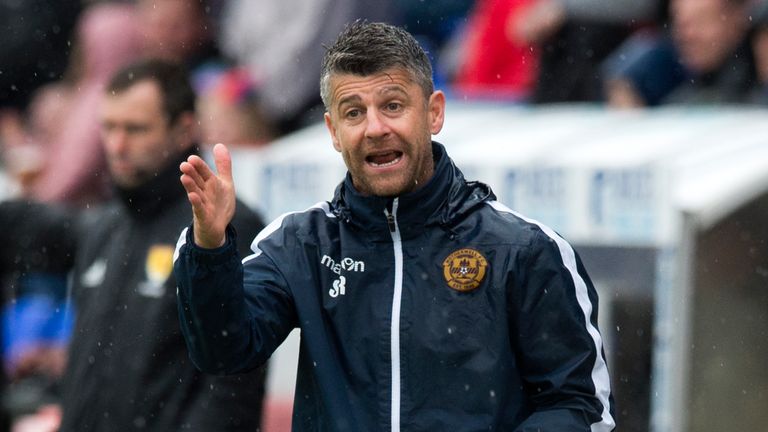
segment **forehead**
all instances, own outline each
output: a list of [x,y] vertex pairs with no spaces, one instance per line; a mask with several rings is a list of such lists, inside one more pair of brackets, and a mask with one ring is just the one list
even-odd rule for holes
[[160,119],[164,118],[162,97],[160,88],[158,84],[151,80],[145,80],[137,83],[126,89],[116,93],[107,93],[103,99],[102,108],[102,112],[103,116],[108,117],[151,118],[155,118]]
[[671,5],[671,11],[673,16],[678,16],[682,15],[689,16],[702,17],[710,15],[716,15],[728,10],[728,5],[727,0],[672,0]]
[[331,101],[333,105],[343,102],[352,98],[359,98],[377,96],[400,92],[410,94],[415,91],[420,91],[411,74],[402,69],[396,68],[392,68],[381,72],[366,76],[351,74],[335,74],[330,77],[330,89]]

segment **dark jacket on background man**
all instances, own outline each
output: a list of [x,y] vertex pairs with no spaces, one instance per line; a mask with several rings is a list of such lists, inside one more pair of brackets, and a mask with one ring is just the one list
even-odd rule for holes
[[[72,294],[76,319],[69,350],[68,364],[62,384],[63,419],[60,432],[105,431],[255,431],[260,427],[262,397],[264,393],[264,369],[232,377],[215,377],[201,373],[191,362],[180,331],[176,300],[176,283],[172,273],[172,257],[178,233],[193,219],[185,192],[178,179],[179,158],[150,181],[132,190],[117,190],[114,199],[103,207],[82,212],[77,220],[72,278]],[[239,203],[234,223],[245,238],[253,237],[263,226],[258,216]],[[36,212],[52,210],[46,206],[34,207]],[[248,251],[248,243],[240,242],[239,250]]]
[[597,294],[574,250],[547,226],[525,219],[497,202],[489,187],[478,182],[466,182],[441,145],[434,143],[435,175],[424,187],[394,199],[359,195],[348,175],[331,202],[323,202],[303,212],[288,214],[272,222],[254,241],[251,254],[241,261],[235,249],[233,229],[227,231],[227,244],[215,250],[195,246],[191,228],[181,235],[174,269],[179,285],[179,305],[183,330],[194,362],[204,370],[216,373],[238,373],[262,365],[293,328],[301,328],[301,343],[293,420],[293,431],[481,431],[607,431],[613,428],[612,401],[601,336],[597,329]]
[[[191,221],[192,216],[185,192],[178,180],[178,160],[150,182],[130,191],[118,190],[114,201],[86,222],[77,253],[73,277],[73,295],[77,315],[64,382],[62,432],[94,430],[104,431],[152,430],[233,431],[256,430],[259,426],[264,385],[263,370],[223,379],[202,374],[190,363],[181,333],[176,305],[176,283],[172,274],[172,257],[178,232]],[[234,223],[247,239],[264,227],[258,217],[240,202]],[[247,250],[248,244],[241,241],[238,249]]]

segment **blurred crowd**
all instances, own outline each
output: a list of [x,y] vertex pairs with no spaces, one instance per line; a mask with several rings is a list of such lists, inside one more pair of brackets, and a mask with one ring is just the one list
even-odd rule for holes
[[[198,98],[197,142],[204,146],[219,142],[235,146],[259,147],[323,118],[318,83],[322,49],[352,20],[384,21],[404,26],[425,46],[433,62],[436,84],[452,98],[467,100],[492,100],[513,104],[594,103],[617,109],[635,109],[671,104],[735,104],[768,105],[768,0],[204,0],[145,0],[123,1],[71,0],[0,0],[0,150],[7,189],[1,195],[79,207],[97,205],[112,194],[98,123],[98,100],[108,79],[117,70],[138,58],[155,57],[182,63],[190,73]],[[5,313],[2,345],[5,380],[13,384],[27,376],[48,376],[48,391],[62,371],[62,356],[43,352],[47,346],[64,344],[72,321],[63,313],[66,281],[54,271],[55,277],[28,277],[18,284],[18,274],[2,269],[3,304],[17,307]],[[40,402],[40,394],[30,396],[30,402],[6,394],[1,399],[4,411],[24,411],[23,405]],[[34,312],[20,311],[18,299],[39,291],[42,285],[50,295],[50,303],[23,304]]]
[[[433,58],[437,85],[456,98],[501,100],[516,103],[596,102],[625,109],[675,103],[768,104],[768,8],[766,0],[438,0],[428,1],[320,0],[316,1],[170,0],[98,1],[93,0],[27,1],[0,0],[0,26],[7,37],[0,50],[4,62],[0,74],[0,138],[6,170],[13,175],[23,195],[46,201],[61,201],[78,205],[100,200],[109,194],[94,113],[100,86],[114,70],[140,56],[152,56],[177,60],[189,66],[199,96],[199,136],[202,143],[226,142],[232,145],[260,146],[323,117],[316,83],[322,47],[347,23],[358,18],[401,24],[418,37]],[[63,169],[47,170],[50,160],[66,161]]]

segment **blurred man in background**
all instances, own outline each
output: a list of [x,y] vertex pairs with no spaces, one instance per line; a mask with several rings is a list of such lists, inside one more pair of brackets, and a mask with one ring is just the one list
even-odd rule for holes
[[[180,331],[175,297],[176,283],[171,273],[173,252],[177,234],[192,219],[185,192],[178,181],[178,166],[186,157],[197,153],[196,134],[195,96],[184,68],[166,61],[147,60],[128,66],[113,76],[105,91],[100,112],[101,134],[116,197],[105,206],[79,214],[74,228],[72,294],[76,317],[61,394],[63,416],[60,431],[120,431],[139,430],[162,431],[183,430],[202,431],[255,430],[259,427],[264,386],[264,369],[226,379],[201,374],[190,362]],[[262,228],[259,218],[240,204],[236,224],[248,239]],[[47,212],[47,207],[31,204],[25,208],[28,214]],[[245,241],[239,245],[243,252],[249,247]]]
[[620,107],[652,106],[662,104],[702,104],[747,103],[754,92],[756,81],[755,67],[749,38],[750,22],[750,0],[670,0],[669,8],[671,22],[670,35],[661,38],[641,55],[621,67],[618,72],[607,80],[606,97],[609,104]]

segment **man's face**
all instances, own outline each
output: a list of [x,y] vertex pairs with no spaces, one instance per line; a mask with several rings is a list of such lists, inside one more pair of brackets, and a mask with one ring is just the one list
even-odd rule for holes
[[330,82],[331,107],[324,117],[333,141],[334,148],[341,153],[357,190],[362,194],[389,197],[398,196],[416,189],[424,184],[431,178],[434,168],[430,137],[441,130],[444,118],[445,97],[442,92],[436,91],[427,99],[422,90],[405,70],[391,69],[384,72],[369,76],[347,75],[333,75]]
[[747,26],[746,15],[743,9],[735,5],[728,5],[726,0],[673,0],[670,4],[674,38],[683,63],[694,72],[701,73],[712,72],[721,66],[727,57],[736,47],[745,35]]
[[111,175],[114,182],[121,187],[132,188],[140,185],[165,168],[171,159],[190,146],[192,142],[189,123],[194,121],[183,115],[174,125],[170,125],[167,117],[162,108],[161,88],[152,80],[141,81],[124,91],[116,94],[108,94],[104,97],[101,110],[101,135]]

